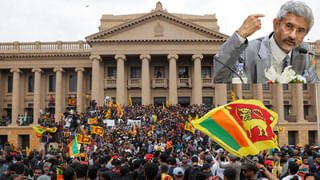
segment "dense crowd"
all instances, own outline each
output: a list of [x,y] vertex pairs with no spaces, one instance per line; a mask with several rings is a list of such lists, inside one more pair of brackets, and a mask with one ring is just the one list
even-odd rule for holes
[[[263,151],[258,155],[241,159],[229,153],[212,141],[209,137],[197,130],[193,133],[184,129],[185,122],[202,116],[214,107],[192,105],[187,107],[178,105],[142,106],[137,105],[131,106],[124,106],[121,113],[116,105],[97,107],[94,101],[85,113],[78,113],[73,110],[66,110],[61,116],[61,121],[56,123],[51,116],[42,115],[38,122],[42,127],[57,128],[57,131],[51,133],[47,132],[42,134],[41,141],[45,143],[45,149],[40,151],[32,150],[30,153],[13,146],[9,142],[4,145],[0,146],[0,180],[5,179],[58,179],[62,176],[64,180],[73,179],[98,179],[159,180],[181,179],[185,180],[236,179],[319,179],[320,171],[320,150],[318,146],[285,146],[277,150]],[[74,157],[69,155],[70,148],[68,144],[79,134],[83,134],[82,129],[92,137],[91,144],[81,144],[79,156]],[[104,135],[92,134],[88,119],[97,119],[95,126],[103,127]],[[106,116],[110,120],[114,120],[114,125],[108,125],[105,120]]]

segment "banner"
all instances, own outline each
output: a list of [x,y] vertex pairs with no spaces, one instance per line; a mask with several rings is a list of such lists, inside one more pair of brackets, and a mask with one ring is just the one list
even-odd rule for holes
[[115,120],[112,120],[106,119],[104,120],[103,121],[105,125],[106,123],[108,127],[114,127],[115,125]]

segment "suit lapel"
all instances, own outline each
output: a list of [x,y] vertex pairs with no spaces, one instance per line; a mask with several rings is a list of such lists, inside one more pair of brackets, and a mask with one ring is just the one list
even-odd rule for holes
[[257,74],[257,83],[264,83],[265,81],[265,77],[264,70],[270,68],[271,64],[270,53],[271,55],[269,44],[269,37],[271,37],[272,33],[270,36],[266,36],[262,41],[260,45],[260,48],[258,53],[258,57],[259,57],[256,62],[257,70],[256,68]]
[[292,55],[291,62],[292,68],[296,73],[301,75],[301,73],[302,75],[305,68],[305,62],[307,62],[302,59],[305,59],[305,55],[299,53],[298,48],[299,50],[299,47],[297,48],[292,51]]

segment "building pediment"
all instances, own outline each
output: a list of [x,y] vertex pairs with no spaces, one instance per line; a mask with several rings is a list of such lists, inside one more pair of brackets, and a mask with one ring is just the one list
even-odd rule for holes
[[137,18],[130,21],[108,29],[104,30],[92,35],[85,38],[90,43],[117,42],[184,42],[222,42],[226,40],[228,36],[221,33],[193,23],[173,15],[161,9],[155,10],[150,13]]

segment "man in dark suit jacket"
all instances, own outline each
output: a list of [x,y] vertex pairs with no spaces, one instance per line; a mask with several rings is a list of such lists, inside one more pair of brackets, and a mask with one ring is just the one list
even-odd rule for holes
[[259,18],[265,16],[262,14],[257,14],[251,15],[244,21],[242,25],[224,44],[221,50],[214,58],[215,59],[214,64],[215,83],[231,83],[233,73],[223,65],[215,60],[221,61],[224,64],[234,69],[238,63],[244,63],[244,72],[247,77],[248,83],[265,83],[265,75],[264,71],[269,69],[272,65],[280,73],[286,66],[291,65],[293,70],[298,74],[306,78],[307,83],[320,83],[319,79],[312,65],[312,57],[308,54],[299,53],[301,48],[308,50],[310,50],[309,44],[302,42],[304,38],[310,30],[314,23],[314,19],[312,11],[304,2],[296,1],[289,1],[281,6],[277,16],[273,21],[274,32],[263,38],[256,39],[252,41],[248,42],[247,38],[261,28],[261,22]]

